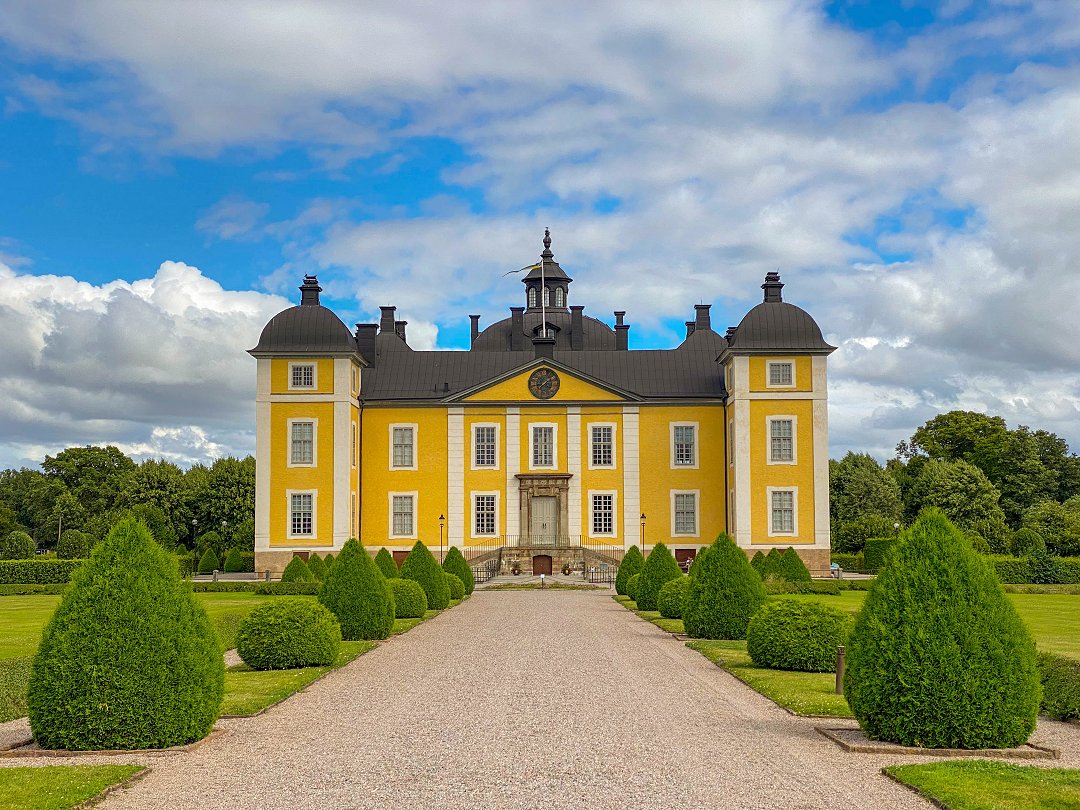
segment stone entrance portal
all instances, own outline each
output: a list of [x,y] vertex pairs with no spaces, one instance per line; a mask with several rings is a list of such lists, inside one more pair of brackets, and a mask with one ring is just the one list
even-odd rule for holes
[[523,534],[518,543],[522,547],[556,547],[569,536],[568,504],[569,474],[559,473],[531,473],[517,475],[520,497],[520,524]]

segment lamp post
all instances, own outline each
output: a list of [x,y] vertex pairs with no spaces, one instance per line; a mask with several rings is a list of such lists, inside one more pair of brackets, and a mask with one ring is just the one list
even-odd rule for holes
[[646,515],[643,511],[640,516],[640,538],[643,550],[645,545],[644,541],[646,520]]
[[445,516],[441,513],[439,517],[440,529],[440,563],[445,560],[445,555],[443,550],[444,542],[444,536]]
[[192,526],[192,547],[193,553],[196,549],[196,543],[198,520],[194,516],[191,520]]

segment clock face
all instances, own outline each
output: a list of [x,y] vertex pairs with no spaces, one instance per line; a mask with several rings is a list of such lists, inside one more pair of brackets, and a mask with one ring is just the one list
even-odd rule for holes
[[560,385],[560,380],[557,374],[553,370],[546,368],[539,368],[532,373],[529,379],[528,384],[529,391],[536,397],[540,399],[548,399],[554,396],[558,392]]

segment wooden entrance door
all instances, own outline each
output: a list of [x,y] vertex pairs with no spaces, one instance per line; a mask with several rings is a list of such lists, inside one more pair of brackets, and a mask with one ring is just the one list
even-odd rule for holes
[[531,502],[530,545],[539,546],[556,546],[558,527],[557,498],[552,496],[533,496]]
[[392,554],[395,563],[399,569],[400,569],[403,564],[409,553],[408,551],[393,551]]
[[548,555],[535,555],[532,559],[532,569],[533,575],[539,575],[541,574],[552,575],[552,556]]
[[684,572],[688,572],[689,568],[693,561],[696,555],[697,549],[677,549],[675,551],[675,558]]

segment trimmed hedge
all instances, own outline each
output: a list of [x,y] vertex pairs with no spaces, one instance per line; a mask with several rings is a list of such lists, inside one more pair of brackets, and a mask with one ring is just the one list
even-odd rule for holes
[[626,596],[636,603],[636,597],[640,581],[640,573],[635,573],[629,577],[626,583]]
[[426,594],[420,584],[414,580],[395,577],[385,581],[393,592],[395,608],[395,618],[399,619],[410,618],[423,618],[427,611],[428,607]]
[[56,555],[58,559],[88,559],[93,543],[93,539],[83,532],[73,529],[63,530],[56,548]]
[[1034,642],[988,564],[940,510],[928,509],[904,532],[870,591],[848,641],[844,693],[859,723],[870,738],[933,748],[1005,748],[1024,744],[1036,726],[1040,691]]
[[118,522],[76,574],[46,627],[32,669],[28,691],[29,718],[35,741],[44,748],[83,750],[162,748],[189,743],[207,736],[217,719],[223,695],[224,663],[218,637],[204,610],[180,577],[173,556],[161,549],[143,523],[128,518]]
[[197,570],[199,574],[204,574],[211,573],[216,570],[220,570],[220,562],[218,557],[212,548],[207,548],[206,552],[204,553],[199,562]]
[[450,595],[451,601],[464,599],[465,594],[465,589],[464,584],[457,575],[444,571],[444,576],[446,580]]
[[312,553],[307,561],[309,569],[315,580],[320,582],[325,578],[326,568],[324,562],[317,553]]
[[224,562],[223,570],[227,573],[236,573],[243,572],[244,568],[244,563],[240,549],[233,547],[229,552]]
[[1041,652],[1038,656],[1038,663],[1042,688],[1042,702],[1041,707],[1049,716],[1063,721],[1080,719],[1080,662],[1048,652]]
[[392,590],[386,586],[386,581],[373,559],[356,539],[351,539],[346,542],[322,584],[318,597],[319,601],[332,611],[340,622],[343,640],[371,640],[388,638],[393,627],[395,611]]
[[326,666],[332,664],[338,655],[342,641],[340,626],[332,613],[323,605],[308,599],[286,598],[256,607],[242,620],[237,637],[237,651],[244,663],[256,670],[274,670],[313,666]]
[[428,608],[432,610],[442,610],[448,607],[450,599],[450,591],[442,569],[428,549],[421,541],[417,541],[402,565],[400,574],[402,578],[411,579],[418,582],[424,590],[428,601]]
[[685,601],[690,588],[691,578],[686,576],[675,579],[671,579],[661,587],[657,600],[658,610],[664,618],[678,619],[682,618]]
[[183,553],[176,556],[179,573],[182,578],[191,578],[195,570],[195,558],[194,553]]
[[400,578],[400,571],[391,553],[383,546],[376,555],[374,559],[383,574],[386,579]]
[[6,535],[0,543],[0,558],[9,560],[32,559],[36,553],[36,543],[30,535],[20,530],[15,530]]
[[[273,582],[257,584],[241,583],[234,583],[240,585],[253,585],[253,592],[260,595],[319,595],[321,583],[314,581],[300,581],[291,583]],[[211,584],[222,584],[220,583],[207,583]],[[196,590],[200,585],[196,584]]]
[[789,546],[782,554],[778,568],[778,572],[781,578],[789,582],[808,582],[812,579],[809,571],[794,548]]
[[744,639],[750,618],[764,603],[766,597],[761,578],[751,565],[744,551],[738,548],[727,533],[722,533],[712,545],[698,555],[698,564],[685,602],[683,620],[688,635],[695,638],[722,639]]
[[657,609],[657,600],[660,589],[666,582],[683,576],[683,572],[671,552],[663,542],[657,542],[647,557],[641,570],[635,600],[639,610],[653,611]]
[[0,584],[60,584],[67,583],[78,568],[83,564],[85,560],[36,559],[23,560],[0,560]]
[[[860,588],[848,588],[848,584],[861,584],[867,581],[847,580],[843,581],[833,580],[812,580],[808,582],[771,581],[763,583],[767,595],[798,594],[809,594],[838,595],[844,590],[856,590]],[[868,591],[868,587],[861,589]]]
[[280,581],[284,583],[301,582],[313,582],[317,580],[309,567],[307,563],[302,557],[295,555],[286,566],[282,574]]
[[1052,556],[1044,552],[1036,552],[1024,558],[1001,555],[987,555],[985,558],[993,568],[1001,582],[1011,584],[1080,584],[1080,558],[1074,557],[1061,558]]
[[832,553],[829,562],[838,564],[843,571],[860,572],[863,567],[863,559],[860,554]]
[[475,587],[475,581],[471,567],[465,559],[460,550],[456,547],[451,547],[448,552],[442,564],[443,570],[447,572],[455,575],[463,582],[465,595],[471,595]]
[[890,551],[896,543],[896,538],[892,537],[885,538],[872,538],[867,540],[862,552],[864,569],[870,572],[876,572],[881,570],[887,560]]
[[615,581],[615,587],[617,595],[630,595],[627,589],[629,579],[634,575],[639,573],[644,563],[644,558],[638,546],[634,544],[627,550],[618,568]]
[[816,603],[782,599],[765,604],[750,620],[747,631],[747,650],[756,665],[776,669],[809,672],[835,672],[837,647],[844,644],[854,619],[852,615],[839,609]]

